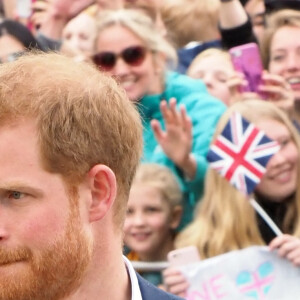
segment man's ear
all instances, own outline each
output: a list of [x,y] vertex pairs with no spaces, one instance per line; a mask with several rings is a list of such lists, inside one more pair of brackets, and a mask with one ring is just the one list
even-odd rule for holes
[[183,211],[183,209],[181,205],[176,205],[173,209],[171,218],[170,223],[170,228],[175,230],[179,225],[182,217]]
[[89,205],[89,221],[92,222],[97,221],[101,219],[105,216],[112,206],[116,197],[117,187],[115,174],[110,168],[105,165],[98,164],[91,168],[88,174],[89,180],[89,184],[91,191],[91,196],[92,200]]

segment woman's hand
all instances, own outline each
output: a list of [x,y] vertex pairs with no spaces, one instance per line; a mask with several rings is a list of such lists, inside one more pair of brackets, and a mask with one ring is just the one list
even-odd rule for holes
[[278,255],[282,257],[284,257],[291,261],[294,265],[299,267],[300,265],[300,239],[294,236],[288,235],[289,234],[284,234],[273,239],[269,245],[270,250],[278,250]]
[[186,280],[182,273],[180,271],[170,267],[170,268],[165,269],[162,273],[165,290],[180,297],[184,298],[186,294],[186,292],[189,286],[189,284]]
[[38,0],[32,4],[33,11],[39,12],[45,12],[47,11],[56,17],[62,18],[68,21],[79,14],[82,11],[89,6],[95,2],[95,0],[42,0]]
[[259,86],[259,91],[265,95],[267,101],[274,103],[275,105],[289,114],[293,111],[294,107],[294,95],[292,89],[290,85],[282,76],[274,74],[264,71],[262,75],[263,84]]
[[35,25],[39,27],[39,31],[45,36],[51,39],[56,40],[62,40],[62,35],[63,29],[66,25],[68,21],[78,15],[82,11],[89,6],[95,2],[95,0],[38,0],[32,4],[33,14],[32,21]]
[[259,94],[246,92],[245,94],[240,91],[242,87],[248,85],[244,75],[239,72],[235,72],[228,80],[227,84],[230,90],[231,94],[231,99],[230,104],[235,102],[249,99],[254,98],[260,99],[274,103],[278,107],[286,112],[286,113],[291,114],[294,108],[294,95],[289,83],[281,76],[275,74],[271,74],[267,71],[263,71],[262,75],[262,79],[263,83],[258,88]]
[[241,92],[242,88],[247,86],[247,81],[245,78],[244,74],[240,72],[235,72],[228,78],[227,83],[227,85],[230,91],[231,97],[229,102],[229,106],[234,103],[240,101],[242,101],[250,99],[258,99],[262,98],[257,94],[252,92]]
[[187,115],[185,107],[181,106],[179,112],[176,108],[177,100],[171,97],[169,106],[166,101],[162,101],[160,105],[161,112],[165,123],[165,131],[162,130],[160,123],[156,120],[152,120],[151,124],[155,137],[166,155],[181,169],[182,169],[186,176],[191,179],[195,176],[196,170],[196,162],[191,154],[192,142],[192,123],[190,119]]

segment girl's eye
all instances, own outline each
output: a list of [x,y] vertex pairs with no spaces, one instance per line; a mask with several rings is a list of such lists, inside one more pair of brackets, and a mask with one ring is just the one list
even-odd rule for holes
[[218,72],[216,75],[217,80],[220,82],[224,83],[228,80],[228,76],[224,73],[222,72]]
[[156,207],[147,207],[145,210],[146,212],[151,213],[159,211],[160,209]]
[[12,198],[18,200],[16,199],[20,199],[24,197],[24,194],[20,192],[16,191],[11,191],[9,194],[9,198]]
[[272,57],[271,58],[272,61],[277,61],[278,62],[283,60],[284,58],[284,56],[282,55],[275,55]]
[[127,209],[126,213],[127,215],[131,215],[133,212],[133,210],[131,209]]
[[290,139],[284,139],[286,140],[281,140],[279,143],[281,147],[282,148],[286,146],[290,141]]
[[70,35],[72,34],[67,34],[64,38],[64,39],[69,40],[70,40],[72,36]]
[[82,33],[79,35],[80,39],[85,40],[89,39],[88,38],[88,36]]

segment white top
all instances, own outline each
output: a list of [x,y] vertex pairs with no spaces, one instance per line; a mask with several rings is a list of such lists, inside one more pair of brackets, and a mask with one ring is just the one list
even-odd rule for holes
[[132,293],[131,300],[142,300],[141,292],[139,286],[137,276],[135,271],[130,261],[124,256],[123,257],[130,279],[131,283],[131,289]]

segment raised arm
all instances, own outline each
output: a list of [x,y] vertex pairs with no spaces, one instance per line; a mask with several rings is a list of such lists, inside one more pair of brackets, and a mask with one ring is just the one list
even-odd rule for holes
[[244,8],[239,0],[221,0],[220,8],[219,13],[219,24],[222,40],[223,47],[228,49],[235,46],[251,42],[257,42],[252,26],[251,21]]
[[5,16],[7,18],[13,19],[15,18],[15,14],[16,0],[2,0]]
[[44,6],[44,2],[48,2],[48,7],[47,11],[44,16],[44,21],[40,25],[39,32],[46,37],[53,40],[60,40],[62,36],[62,32],[64,27],[68,21],[77,15],[83,10],[95,2],[94,0],[48,0],[44,1],[40,0],[33,3],[33,10],[38,11]]
[[246,23],[248,19],[248,17],[242,5],[239,0],[221,0],[219,16],[220,27],[223,29],[229,29],[240,26],[241,25]]
[[181,106],[178,112],[176,108],[176,98],[171,98],[169,107],[166,101],[162,101],[160,107],[165,123],[165,131],[163,131],[158,121],[152,119],[151,124],[155,137],[165,153],[184,173],[188,178],[193,179],[195,175],[197,166],[196,162],[191,153],[193,136],[192,138],[192,126],[190,118],[187,115],[185,107]]

